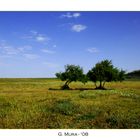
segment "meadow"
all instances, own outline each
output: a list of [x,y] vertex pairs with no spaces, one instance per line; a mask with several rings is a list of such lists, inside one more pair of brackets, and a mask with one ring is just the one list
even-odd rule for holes
[[71,90],[61,90],[60,87],[65,83],[57,79],[44,79],[46,78],[38,79],[40,78],[32,79],[13,79],[0,79],[0,129],[127,129],[140,128],[140,81],[133,81],[115,82],[107,83],[106,86],[107,90],[94,90],[94,84],[91,82],[86,83],[85,85],[79,82],[74,82],[70,84]]

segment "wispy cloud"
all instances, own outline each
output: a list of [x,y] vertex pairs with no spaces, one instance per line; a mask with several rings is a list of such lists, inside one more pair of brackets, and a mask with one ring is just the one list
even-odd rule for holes
[[24,45],[26,46],[21,46],[16,49],[20,51],[20,52],[24,52],[32,50],[32,46],[30,45]]
[[39,33],[37,31],[33,30],[31,30],[30,33],[34,34],[32,35],[37,35]]
[[98,53],[99,51],[97,48],[93,47],[92,48],[88,48],[87,51],[90,53]]
[[55,68],[59,67],[59,65],[51,62],[43,62],[43,64],[50,68]]
[[28,59],[35,59],[39,58],[39,55],[35,54],[23,54],[24,57]]
[[72,26],[71,29],[71,30],[76,32],[80,32],[86,29],[88,27],[85,25],[80,24],[76,24]]
[[56,52],[51,50],[45,49],[40,50],[45,53],[52,54],[54,54]]
[[58,46],[56,45],[54,45],[51,47],[55,48]]
[[0,43],[0,51],[2,54],[3,55],[7,56],[5,55],[9,56],[7,55],[15,55],[19,53],[19,50],[18,50],[14,47],[13,46],[6,43],[6,41],[3,42],[2,40]]
[[35,39],[37,42],[46,43],[51,39],[46,36],[41,34],[38,34],[35,38]]
[[9,55],[17,55],[19,52],[17,49],[10,46],[5,47],[7,46],[5,46],[3,50],[3,53]]
[[1,55],[5,56],[6,57],[10,57],[16,55],[21,55],[31,50],[32,50],[32,46],[28,45],[20,46],[9,45],[6,41],[0,41],[0,49]]
[[45,44],[49,42],[50,40],[50,39],[47,35],[43,34],[40,34],[39,32],[31,30],[32,31],[28,32],[30,33],[25,35],[21,38],[31,40],[41,43],[45,43]]
[[77,12],[78,13],[73,13],[67,12],[69,13],[63,14],[59,17],[64,18],[77,18],[81,16],[81,14]]
[[6,40],[0,40],[0,46],[1,46],[6,44]]

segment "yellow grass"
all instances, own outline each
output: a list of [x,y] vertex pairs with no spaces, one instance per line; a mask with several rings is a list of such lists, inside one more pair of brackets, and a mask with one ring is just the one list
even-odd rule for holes
[[62,86],[64,82],[62,82],[56,79],[0,79],[0,128],[30,128],[45,129],[43,128],[51,129],[64,128],[62,129],[73,128],[75,129],[80,128],[87,129],[96,128],[140,128],[140,81],[126,81],[121,83],[119,82],[116,83],[114,82],[106,84],[107,90],[94,90],[94,85],[91,81],[85,85],[79,82],[74,82],[70,84],[71,90],[60,90],[60,86]]

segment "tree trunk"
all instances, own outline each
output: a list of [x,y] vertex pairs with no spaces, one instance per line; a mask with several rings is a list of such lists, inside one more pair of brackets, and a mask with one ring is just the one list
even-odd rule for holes
[[71,81],[67,80],[69,81],[64,82],[66,83],[60,88],[64,90],[66,89],[70,89],[69,86],[69,85]]
[[99,88],[102,89],[102,81],[100,81],[100,83]]
[[98,89],[106,89],[104,88],[105,82],[104,80],[104,84],[102,81],[99,81],[100,83],[98,87],[95,88]]
[[70,81],[66,81],[64,85],[67,85],[68,87],[68,82]]
[[103,88],[104,88],[106,80],[105,82],[104,80],[103,84]]
[[97,87],[96,82],[94,82],[96,89]]

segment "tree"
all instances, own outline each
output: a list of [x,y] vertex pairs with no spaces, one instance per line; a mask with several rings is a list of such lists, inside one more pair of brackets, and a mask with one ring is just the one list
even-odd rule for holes
[[[121,70],[121,71],[112,65],[112,61],[106,60],[104,60],[100,62],[95,65],[95,67],[94,67],[90,70],[89,71],[87,74],[87,76],[89,80],[94,82],[95,84],[96,89],[105,89],[104,87],[106,82],[116,81],[120,81],[124,80],[124,77],[125,71]],[[99,85],[97,85],[97,83],[99,80]]]
[[124,79],[125,81],[126,75],[126,71],[122,70],[119,72],[119,76],[118,79],[121,83]]
[[81,81],[85,83],[86,82],[86,78],[84,77],[87,77],[83,74],[83,70],[80,66],[72,65],[66,65],[65,68],[65,72],[62,72],[56,73],[56,77],[62,80],[62,81],[66,81],[64,85],[63,84],[62,89],[69,89],[69,84],[74,81],[76,82],[77,81]]
[[134,71],[127,73],[126,76],[128,79],[140,79],[140,70],[134,70]]

